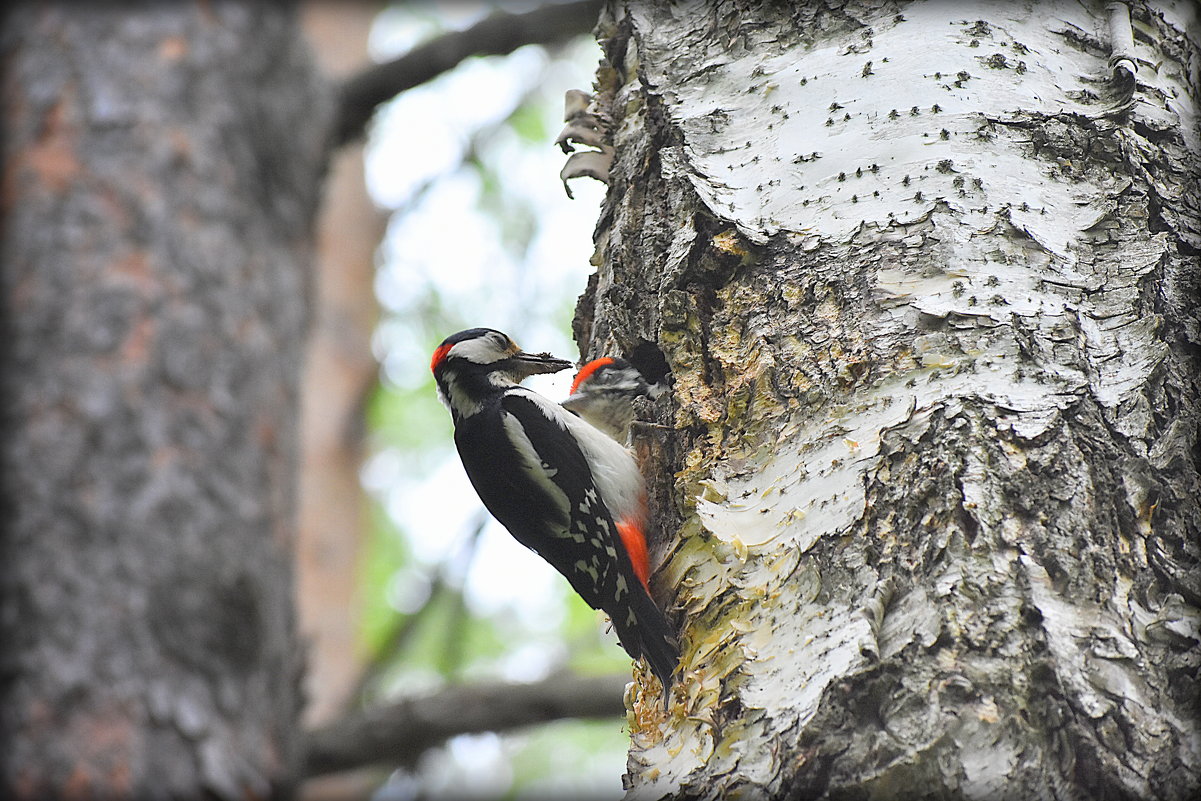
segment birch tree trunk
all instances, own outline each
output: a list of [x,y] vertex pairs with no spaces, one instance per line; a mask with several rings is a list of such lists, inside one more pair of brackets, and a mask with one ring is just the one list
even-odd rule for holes
[[606,51],[593,107],[608,124],[615,155],[597,236],[598,277],[577,312],[576,334],[587,356],[619,352],[670,369],[673,389],[639,442],[661,527],[655,584],[681,624],[682,677],[666,715],[652,692],[637,692],[632,703],[631,798],[1191,798],[1201,783],[1198,700],[1201,498],[1198,464],[1199,249],[1198,26],[1188,3],[763,3],[733,0],[690,4],[612,2],[598,30]]
[[306,322],[312,215],[320,179],[326,108],[290,11],[280,6],[216,2],[201,4],[121,4],[25,3],[7,7],[4,30],[3,405],[0,583],[0,797],[21,799],[264,798],[286,796],[297,756],[301,658],[291,596],[296,494],[298,381]]

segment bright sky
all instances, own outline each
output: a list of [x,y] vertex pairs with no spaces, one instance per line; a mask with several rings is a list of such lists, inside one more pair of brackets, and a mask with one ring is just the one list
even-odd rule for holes
[[[568,89],[589,88],[600,52],[594,43],[584,43],[554,62],[539,48],[526,47],[509,56],[475,59],[429,84],[405,93],[379,114],[366,155],[368,188],[381,207],[406,210],[394,217],[382,247],[377,289],[383,307],[395,314],[377,333],[376,349],[389,380],[400,386],[415,386],[427,377],[429,358],[425,342],[409,323],[419,286],[433,282],[445,304],[473,323],[505,330],[525,348],[575,360],[578,355],[561,311],[583,291],[591,271],[592,231],[606,187],[587,178],[572,181],[574,200],[567,198],[558,175],[566,156],[552,143],[561,121],[561,98]],[[449,417],[445,452],[418,478],[406,454],[388,450],[369,461],[363,480],[408,537],[418,560],[432,566],[458,551],[481,509],[451,444]],[[560,624],[567,585],[563,579],[489,517],[465,585],[468,603],[479,615],[510,609],[529,627],[549,632]],[[422,780],[442,776],[443,790],[462,797],[494,792],[511,780],[510,744],[495,735],[455,738],[447,749],[431,753]],[[479,210],[480,177],[475,171],[457,169],[473,133],[486,130],[474,145],[484,158],[505,166],[504,180],[523,188],[538,224],[523,259],[510,258],[495,218]],[[373,56],[389,59],[432,33],[443,15],[454,27],[466,27],[482,12],[472,4],[406,5],[382,14],[373,33]],[[532,147],[507,128],[488,129],[507,117],[523,98],[533,93],[553,98],[554,113],[543,122],[550,133],[544,148]],[[577,781],[602,782],[619,798],[625,753],[601,748],[565,773]],[[533,645],[519,650],[504,668],[508,678],[528,681],[545,675],[563,652]],[[556,400],[566,397],[572,371],[532,378],[526,384]],[[400,608],[422,602],[412,595],[412,576],[397,576],[391,600]],[[403,797],[404,788],[393,786],[378,797]]]
[[[380,115],[367,156],[367,181],[373,197],[385,208],[409,208],[395,218],[384,240],[377,289],[383,306],[402,310],[414,284],[433,282],[446,302],[479,324],[504,330],[525,347],[575,360],[579,355],[569,334],[552,315],[583,291],[591,268],[592,232],[605,186],[585,178],[573,181],[574,200],[567,198],[558,175],[566,156],[550,141],[539,152],[507,130],[493,131],[486,143],[508,167],[507,179],[524,187],[540,224],[523,261],[513,261],[503,247],[497,222],[475,208],[479,179],[473,171],[454,171],[472,132],[504,119],[532,88],[559,99],[567,89],[590,86],[596,61],[586,58],[551,63],[542,49],[526,47],[505,58],[476,59],[434,82],[403,94]],[[397,486],[400,454],[386,454],[369,464],[364,479],[373,490],[388,487],[387,509],[406,531],[426,533],[411,543],[422,562],[435,563],[456,549],[479,505],[448,439],[447,457],[423,482]],[[561,579],[494,522],[485,530],[469,581],[469,601],[482,613],[508,605],[532,624],[560,615]],[[389,379],[402,386],[425,380],[429,356],[402,323],[386,327],[385,366]],[[376,56],[383,59],[413,36],[386,15],[377,26]],[[566,396],[572,371],[556,375],[533,377],[526,384],[556,400]],[[548,122],[554,132],[561,123],[561,114]],[[414,192],[424,192],[413,206]]]

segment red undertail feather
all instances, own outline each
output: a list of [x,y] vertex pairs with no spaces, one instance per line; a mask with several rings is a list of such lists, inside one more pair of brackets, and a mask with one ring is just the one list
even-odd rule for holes
[[633,521],[622,521],[616,523],[617,529],[631,562],[636,575],[649,593],[649,556],[645,536],[638,523]]

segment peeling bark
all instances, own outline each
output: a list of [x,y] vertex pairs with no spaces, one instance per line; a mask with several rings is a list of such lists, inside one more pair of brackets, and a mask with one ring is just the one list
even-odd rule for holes
[[596,239],[598,275],[577,310],[576,334],[585,355],[661,351],[674,385],[639,442],[661,525],[655,585],[681,625],[684,673],[666,717],[656,697],[634,699],[629,797],[743,797],[1192,798],[1201,786],[1198,667],[1201,662],[1201,494],[1197,442],[1201,215],[1201,140],[1197,120],[1201,40],[1191,5],[1133,3],[1130,35],[1110,44],[1122,19],[1103,3],[1008,4],[908,3],[796,4],[611,2],[599,29],[606,54],[595,99],[616,150]]
[[292,606],[298,382],[306,320],[312,221],[327,108],[289,9],[214,1],[206,4],[20,4],[7,8],[4,31],[3,305],[2,572],[0,583],[0,714],[6,742],[0,753],[0,795],[6,798],[265,798],[286,795],[297,755],[300,658]]

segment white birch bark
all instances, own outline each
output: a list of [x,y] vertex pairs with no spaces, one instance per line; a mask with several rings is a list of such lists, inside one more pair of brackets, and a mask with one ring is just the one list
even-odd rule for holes
[[608,60],[598,72],[596,109],[609,123],[614,155],[608,200],[597,228],[598,277],[577,314],[576,333],[587,353],[664,354],[674,389],[656,412],[674,430],[641,438],[662,531],[655,585],[682,625],[683,677],[666,714],[651,690],[631,698],[630,797],[743,797],[1186,798],[1197,790],[1201,771],[1197,675],[1201,595],[1197,453],[1199,174],[1197,21],[1189,3],[765,3],[740,1],[699,3],[613,2],[598,29]]

